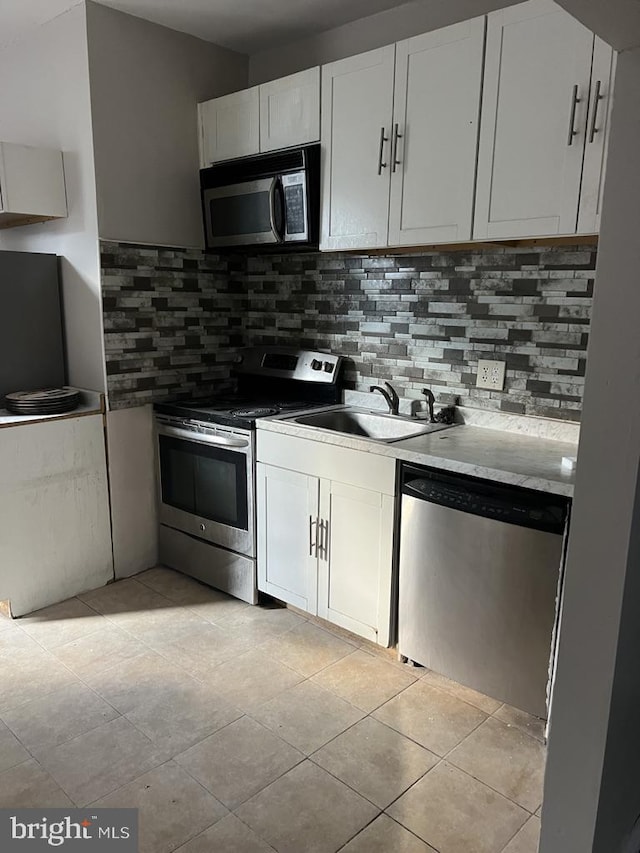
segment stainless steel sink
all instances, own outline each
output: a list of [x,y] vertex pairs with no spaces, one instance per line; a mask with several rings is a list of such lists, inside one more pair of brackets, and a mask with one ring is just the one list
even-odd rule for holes
[[420,435],[438,431],[448,427],[444,424],[423,423],[408,418],[363,410],[351,407],[342,409],[314,413],[291,418],[295,423],[370,439],[388,442],[398,441]]

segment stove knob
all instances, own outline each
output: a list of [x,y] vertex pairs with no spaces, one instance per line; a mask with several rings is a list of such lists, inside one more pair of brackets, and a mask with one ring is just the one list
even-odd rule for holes
[[330,362],[324,362],[324,371],[328,373],[329,373],[333,372],[334,368],[334,364]]
[[206,525],[202,523],[198,526],[200,526],[200,530],[203,532],[206,531]]
[[317,359],[313,359],[311,362],[311,366],[312,370],[318,371],[318,370],[322,369],[322,363],[321,361]]

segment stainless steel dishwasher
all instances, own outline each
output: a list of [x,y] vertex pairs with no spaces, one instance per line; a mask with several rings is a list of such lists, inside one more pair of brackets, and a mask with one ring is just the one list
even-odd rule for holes
[[557,496],[410,465],[403,465],[399,575],[399,654],[474,689],[540,717],[546,717],[546,694],[569,500]]

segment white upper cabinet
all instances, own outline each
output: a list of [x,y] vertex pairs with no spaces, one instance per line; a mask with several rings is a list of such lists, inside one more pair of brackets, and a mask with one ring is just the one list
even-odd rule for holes
[[264,84],[260,85],[260,151],[265,152],[293,146],[317,142],[320,138],[320,66]]
[[201,168],[205,168],[216,162],[259,153],[260,148],[259,97],[259,86],[248,89],[202,103],[198,105],[200,129],[200,142]]
[[591,88],[583,170],[578,221],[578,233],[595,233],[599,231],[603,189],[604,183],[611,109],[613,101],[612,95],[615,72],[616,55],[610,46],[596,36],[594,46]]
[[321,251],[349,250],[594,233],[599,230],[615,62],[614,51],[552,0],[529,1],[369,52],[317,67],[199,105],[201,168],[220,161],[322,140]]
[[44,149],[11,143],[0,142],[0,228],[26,224],[67,216],[67,207],[62,152],[54,150]]
[[323,67],[322,137],[324,153],[321,248],[326,250],[402,246],[469,240],[471,236],[484,44],[485,18],[478,18]]
[[316,67],[274,81],[201,103],[198,108],[200,139],[200,167],[206,168],[214,163],[284,148],[316,142],[320,139],[320,68]]
[[323,153],[321,249],[377,248],[387,245],[389,204],[391,140],[394,78],[395,49],[393,45],[326,65],[322,69],[322,129]]
[[551,0],[532,0],[525,3],[489,14],[480,140],[474,237],[480,239],[529,237],[576,233],[587,119],[594,35]]
[[484,45],[485,20],[481,17],[398,43],[396,47],[395,88],[391,162],[391,194],[388,245],[413,245],[470,240],[471,235]]

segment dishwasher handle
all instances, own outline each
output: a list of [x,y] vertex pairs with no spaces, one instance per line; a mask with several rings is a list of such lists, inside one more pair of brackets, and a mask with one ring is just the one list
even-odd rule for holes
[[402,485],[402,495],[442,506],[450,509],[507,523],[553,533],[562,534],[565,528],[569,501],[559,496],[534,492],[517,487],[477,480],[460,475],[454,476],[413,469]]

